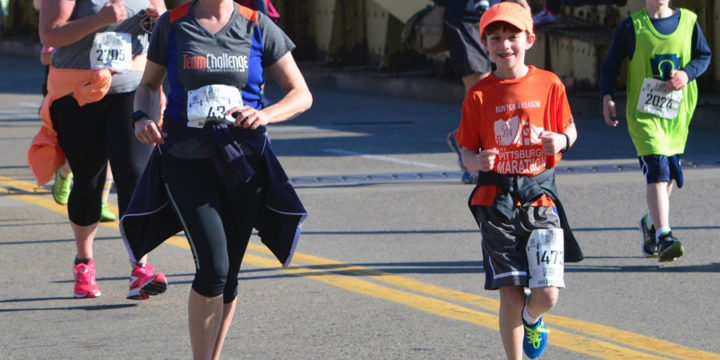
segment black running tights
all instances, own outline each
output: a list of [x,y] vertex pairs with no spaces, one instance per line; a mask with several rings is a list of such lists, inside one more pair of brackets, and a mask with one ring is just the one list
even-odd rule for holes
[[85,226],[98,222],[100,218],[102,192],[105,181],[108,159],[111,167],[117,192],[118,204],[120,215],[124,214],[133,191],[143,171],[152,150],[152,145],[144,144],[135,137],[131,119],[135,92],[117,94],[108,94],[100,101],[80,106],[72,96],[66,96],[53,102],[50,110],[54,128],[58,134],[58,139],[73,172],[73,184],[68,203],[68,212],[70,220],[76,225]]
[[258,156],[248,156],[248,162],[257,171],[249,182],[232,188],[227,188],[219,177],[211,159],[183,159],[164,153],[162,157],[162,175],[166,185],[166,190],[183,226],[195,260],[196,273],[191,287],[199,294],[206,297],[213,297],[222,294],[224,303],[232,302],[237,297],[238,273],[255,222],[264,200],[263,186],[267,171]]

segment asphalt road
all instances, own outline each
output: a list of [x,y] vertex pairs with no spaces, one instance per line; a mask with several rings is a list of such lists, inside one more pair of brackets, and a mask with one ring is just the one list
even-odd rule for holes
[[[364,95],[314,86],[314,107],[299,118],[270,127],[274,147],[310,213],[292,267],[282,269],[254,236],[242,267],[238,309],[223,351],[223,359],[500,359],[504,357],[497,326],[498,293],[483,290],[484,277],[479,234],[465,203],[472,187],[460,184],[455,155],[449,152],[443,136],[457,124],[460,104]],[[573,102],[580,139],[558,168],[558,187],[586,259],[566,266],[566,284],[557,306],[546,318],[551,340],[544,359],[720,359],[717,325],[720,308],[717,298],[720,217],[718,213],[718,129],[693,127],[685,158],[686,186],[672,193],[671,221],[675,233],[685,246],[686,255],[674,263],[663,266],[641,256],[638,221],[644,213],[644,184],[625,127],[608,129],[586,100]],[[125,300],[130,267],[115,222],[101,226],[95,246],[100,299],[72,299],[74,242],[64,208],[54,204],[48,188],[36,189],[25,159],[26,150],[40,123],[37,114],[42,70],[34,58],[0,57],[0,330],[0,359],[190,359],[186,305],[194,270],[191,254],[181,234],[151,253],[150,262],[167,275],[171,285],[166,293],[143,302]],[[267,97],[278,96],[271,87]]]

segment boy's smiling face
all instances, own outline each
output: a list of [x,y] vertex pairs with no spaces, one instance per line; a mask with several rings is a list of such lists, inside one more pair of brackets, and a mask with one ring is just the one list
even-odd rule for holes
[[499,22],[496,27],[494,23],[489,26],[485,33],[483,40],[493,61],[495,62],[498,71],[502,74],[513,73],[517,70],[524,69],[525,63],[525,54],[527,50],[531,48],[535,40],[535,36],[517,28],[509,23]]

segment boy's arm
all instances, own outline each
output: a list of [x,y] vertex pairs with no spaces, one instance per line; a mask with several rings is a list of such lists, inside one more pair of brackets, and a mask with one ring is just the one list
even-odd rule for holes
[[671,73],[671,77],[668,82],[668,86],[670,90],[677,90],[681,89],[689,82],[694,80],[705,72],[709,66],[711,59],[711,50],[703,33],[698,23],[696,22],[692,37],[693,41],[692,60],[684,67],[681,70]]
[[540,134],[540,137],[544,151],[548,155],[552,155],[569,150],[577,139],[577,131],[573,121],[569,124],[562,133],[558,133],[546,131]]
[[577,130],[575,126],[574,119],[566,129],[565,127],[564,134],[567,135],[567,140],[569,140],[569,142],[564,150],[565,151],[569,150],[574,144],[576,142],[578,134],[577,135]]
[[683,69],[688,75],[689,81],[694,80],[705,72],[710,65],[712,53],[710,48],[699,24],[696,22],[693,34],[693,39],[692,60]]
[[461,147],[461,158],[464,166],[470,171],[475,172],[479,171],[486,172],[492,171],[494,167],[496,158],[499,152],[496,148],[485,150],[475,150],[463,147]]
[[626,17],[618,26],[605,59],[601,65],[599,83],[603,100],[603,116],[605,123],[609,126],[614,127],[618,126],[617,113],[613,99],[615,89],[622,65],[626,58],[631,59],[634,54],[635,42],[635,36],[631,19]]
[[599,85],[601,90],[601,95],[614,95],[617,82],[623,63],[627,59],[631,59],[634,54],[635,42],[635,36],[631,19],[626,17],[618,26],[615,33],[605,58],[601,64],[600,71]]

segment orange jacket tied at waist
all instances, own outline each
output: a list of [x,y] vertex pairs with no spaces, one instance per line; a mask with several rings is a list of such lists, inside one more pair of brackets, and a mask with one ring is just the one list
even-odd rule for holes
[[[108,93],[112,80],[112,73],[110,69],[100,69],[96,70],[84,69],[62,69],[51,67],[48,76],[47,85],[48,93],[43,100],[40,111],[40,117],[42,121],[42,126],[34,138],[27,153],[27,160],[38,186],[42,186],[51,180],[56,170],[64,164],[65,156],[58,142],[57,134],[53,128],[50,112],[50,107],[54,101],[69,94],[75,98],[79,106],[99,101]],[[132,71],[143,71],[146,60],[146,55],[141,55],[134,58],[132,64]]]

